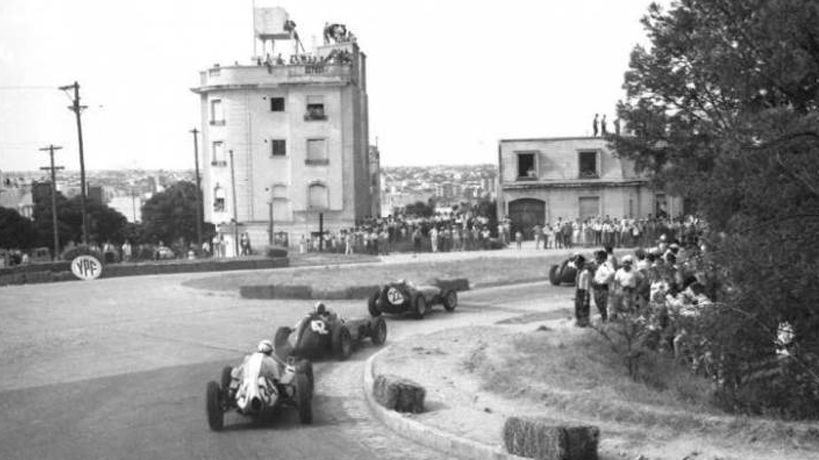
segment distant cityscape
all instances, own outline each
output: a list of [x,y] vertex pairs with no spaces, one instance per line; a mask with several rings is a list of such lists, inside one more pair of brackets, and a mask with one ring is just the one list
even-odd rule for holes
[[[497,166],[489,164],[476,165],[399,166],[381,168],[380,180],[381,216],[392,214],[394,210],[419,201],[427,202],[432,199],[440,206],[450,206],[465,202],[474,202],[481,199],[492,199],[496,198]],[[90,170],[86,172],[89,198],[104,203],[121,213],[131,222],[141,221],[139,211],[143,203],[156,193],[161,192],[174,183],[181,181],[195,182],[195,170],[135,170]],[[2,182],[0,189],[0,206],[16,209],[22,214],[30,217],[31,191],[34,184],[51,182],[48,171],[0,171]],[[57,189],[69,199],[80,194],[80,171],[64,170],[57,173]]]

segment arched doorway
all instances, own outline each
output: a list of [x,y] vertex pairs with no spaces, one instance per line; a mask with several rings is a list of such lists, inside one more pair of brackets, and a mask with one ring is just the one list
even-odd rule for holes
[[535,225],[543,225],[545,221],[545,202],[538,199],[528,198],[524,198],[509,202],[509,215],[511,222],[511,232],[513,236],[519,229],[523,234],[526,240],[532,239],[533,235],[532,230]]

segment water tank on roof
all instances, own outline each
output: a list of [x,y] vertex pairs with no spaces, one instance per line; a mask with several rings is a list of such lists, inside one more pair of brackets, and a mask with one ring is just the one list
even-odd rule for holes
[[290,39],[290,32],[285,29],[285,25],[289,20],[289,15],[282,7],[262,7],[256,6],[254,9],[254,27],[256,36],[262,40],[279,39]]

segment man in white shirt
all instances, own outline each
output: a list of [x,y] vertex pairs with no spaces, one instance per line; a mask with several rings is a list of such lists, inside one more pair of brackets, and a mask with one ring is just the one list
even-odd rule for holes
[[589,325],[590,305],[591,274],[589,268],[585,262],[585,258],[581,255],[576,255],[574,261],[577,268],[575,302],[575,308],[576,326],[581,327],[586,327]]
[[592,281],[592,285],[595,304],[603,322],[608,321],[608,305],[609,287],[612,282],[615,272],[612,265],[608,263],[606,251],[600,250],[595,253],[595,257],[597,266]]
[[618,300],[614,308],[621,311],[631,311],[635,308],[636,290],[639,280],[640,274],[632,268],[634,258],[630,255],[625,255],[622,261],[622,267],[617,270],[614,276],[614,285],[615,291],[618,295]]

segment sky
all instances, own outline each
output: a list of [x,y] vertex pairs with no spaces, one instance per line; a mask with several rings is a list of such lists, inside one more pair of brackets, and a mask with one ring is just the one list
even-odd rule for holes
[[[319,43],[325,21],[347,24],[367,56],[371,143],[380,147],[382,166],[496,163],[498,139],[590,135],[594,113],[605,113],[613,121],[616,101],[624,97],[622,82],[633,46],[647,41],[640,21],[651,0],[522,0],[490,1],[256,0],[285,8],[293,19],[306,48]],[[81,102],[88,107],[82,117],[86,169],[193,169],[192,127],[200,128],[200,98],[189,90],[198,84],[198,74],[214,64],[250,63],[253,52],[252,0],[1,0],[0,5],[0,171],[34,170],[48,164],[48,154],[37,150],[52,143],[64,148],[56,153],[56,164],[79,170],[76,124],[68,95],[56,88],[79,81]]]

